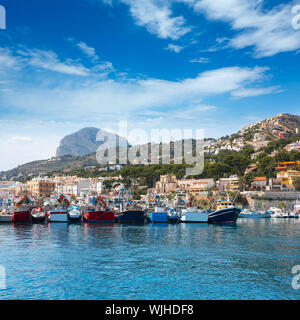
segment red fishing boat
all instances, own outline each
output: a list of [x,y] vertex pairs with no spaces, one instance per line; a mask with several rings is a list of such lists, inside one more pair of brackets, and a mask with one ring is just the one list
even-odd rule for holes
[[106,202],[102,197],[95,197],[92,199],[92,203],[96,207],[89,210],[84,214],[83,213],[83,218],[84,222],[89,223],[114,223],[115,221],[116,215],[113,211],[108,209]]
[[32,202],[29,197],[25,196],[16,204],[18,210],[14,212],[12,218],[12,222],[31,222],[31,210],[28,205],[32,205]]

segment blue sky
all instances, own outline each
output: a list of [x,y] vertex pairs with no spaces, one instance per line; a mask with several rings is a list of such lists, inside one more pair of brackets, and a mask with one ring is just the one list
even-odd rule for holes
[[128,120],[128,128],[155,129],[163,128],[174,129],[204,128],[206,137],[215,138],[235,132],[245,125],[284,112],[299,114],[300,30],[292,27],[293,14],[291,9],[296,5],[300,5],[300,1],[223,0],[109,0],[0,0],[6,11],[7,29],[0,31],[0,119],[1,148],[0,170],[6,170],[24,162],[52,157],[61,137],[86,126],[94,126],[112,131],[117,129],[118,120]]

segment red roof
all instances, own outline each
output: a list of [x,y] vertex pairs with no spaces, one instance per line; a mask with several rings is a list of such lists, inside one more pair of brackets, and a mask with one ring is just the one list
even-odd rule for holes
[[265,181],[268,179],[265,177],[256,177],[252,180],[255,181]]

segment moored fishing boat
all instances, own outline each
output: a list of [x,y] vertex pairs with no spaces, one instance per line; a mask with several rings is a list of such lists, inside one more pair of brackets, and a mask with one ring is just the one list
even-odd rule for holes
[[183,209],[181,213],[181,219],[180,217],[181,222],[188,223],[207,223],[209,215],[201,210],[200,210],[196,208],[190,207],[191,208]]
[[300,203],[297,199],[296,202],[296,203],[294,207],[294,208],[296,212],[298,218],[300,214]]
[[89,211],[83,215],[83,218],[84,222],[89,223],[113,223],[115,222],[116,214],[112,211]]
[[121,213],[116,217],[115,221],[119,223],[145,223],[148,221],[144,211],[143,210],[135,209],[129,209]]
[[81,213],[80,208],[79,206],[69,206],[68,209],[68,215],[69,221],[73,222],[77,222],[81,221],[82,217]]
[[243,209],[240,214],[239,217],[242,218],[249,218],[256,219],[265,218],[269,218],[271,217],[270,212],[266,212],[260,211],[254,212],[247,209]]
[[146,218],[152,223],[167,223],[169,222],[168,217],[168,212],[167,207],[163,204],[161,204],[160,198],[159,194],[154,196],[149,196],[148,199],[148,205],[147,209],[146,207],[147,213],[145,213]]
[[180,217],[177,215],[168,215],[168,222],[173,224],[180,223]]
[[20,201],[18,201],[16,205],[17,209],[13,212],[12,217],[12,222],[16,222],[14,223],[20,222],[24,223],[29,222],[31,222],[31,207],[33,203],[29,197],[28,196],[24,196]]
[[165,207],[155,207],[154,211],[146,213],[146,217],[148,218],[150,222],[155,223],[168,223],[169,221],[168,217],[168,213]]
[[298,213],[296,211],[290,210],[292,211],[287,211],[283,212],[282,218],[295,218],[297,219],[298,217]]
[[217,205],[217,210],[213,212],[208,215],[208,222],[211,223],[228,223],[232,224],[236,222],[242,209],[234,206],[232,201],[231,200],[227,200],[223,201],[224,200],[218,200]]
[[31,222],[31,211],[29,210],[19,210],[14,212],[12,218],[12,222]]
[[176,224],[176,223],[180,223],[180,217],[175,208],[169,208],[168,212],[168,216],[167,216],[169,223]]
[[282,218],[284,215],[283,211],[280,209],[276,207],[271,207],[269,210],[271,217],[272,218]]
[[46,217],[46,215],[43,209],[41,208],[36,208],[31,211],[31,218],[33,222],[44,222]]
[[[119,194],[118,201],[119,209],[121,213],[115,217],[115,222],[120,223],[145,223],[149,222],[145,214],[146,212],[138,206],[136,204],[133,200],[133,196],[132,192],[128,192],[125,188],[121,188],[121,194]],[[125,193],[127,193],[127,196],[125,196]]]
[[0,212],[0,223],[11,223],[12,221],[13,216],[12,215],[8,210],[4,209]]
[[51,208],[47,214],[47,218],[49,222],[68,222],[68,211],[66,208],[70,205],[70,201],[64,195],[60,195],[59,200],[58,198],[59,207],[52,209]]
[[108,208],[106,201],[101,197],[100,196],[98,197],[94,197],[92,200],[93,208],[88,208],[87,212],[83,214],[83,218],[84,222],[89,223],[114,223],[115,221],[116,215],[114,211]]
[[65,209],[51,209],[47,214],[47,218],[49,222],[68,222],[68,211]]

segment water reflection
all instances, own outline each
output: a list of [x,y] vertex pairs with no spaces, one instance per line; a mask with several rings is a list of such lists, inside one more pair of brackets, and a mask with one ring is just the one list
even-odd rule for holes
[[61,223],[0,225],[0,261],[9,271],[8,279],[9,289],[0,293],[0,298],[9,299],[196,299],[298,299],[300,294],[291,288],[291,270],[293,266],[300,263],[300,249],[299,245],[300,231],[299,220],[289,219],[239,219],[237,225],[179,224],[174,225],[160,224],[135,225],[131,224],[69,224]]

